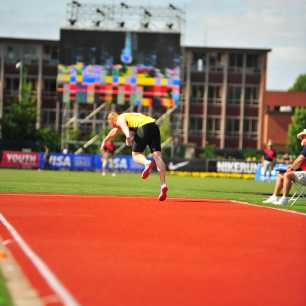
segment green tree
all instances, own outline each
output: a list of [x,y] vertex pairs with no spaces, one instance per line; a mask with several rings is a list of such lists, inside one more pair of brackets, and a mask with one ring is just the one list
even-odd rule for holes
[[37,139],[39,144],[39,148],[37,149],[44,150],[45,146],[49,148],[50,151],[56,151],[60,150],[60,143],[61,139],[59,133],[56,132],[47,128],[42,128],[37,131]]
[[207,159],[211,159],[216,158],[216,150],[215,145],[206,144],[201,155],[199,156],[202,158]]
[[295,81],[292,87],[290,87],[289,91],[306,91],[306,74],[303,74],[299,76],[298,77]]
[[289,125],[288,138],[288,149],[290,154],[292,154],[296,155],[300,152],[301,148],[300,142],[297,138],[296,135],[304,129],[306,128],[306,107],[301,107],[303,108],[296,108],[293,115],[291,124]]
[[24,74],[23,79],[22,89],[21,96],[21,101],[17,101],[15,98],[10,104],[9,107],[9,111],[5,112],[1,123],[2,125],[2,136],[4,143],[7,146],[11,148],[20,148],[25,146],[29,147],[33,147],[34,143],[36,140],[37,135],[35,127],[36,119],[36,100],[32,93],[32,84],[26,81],[26,74]]

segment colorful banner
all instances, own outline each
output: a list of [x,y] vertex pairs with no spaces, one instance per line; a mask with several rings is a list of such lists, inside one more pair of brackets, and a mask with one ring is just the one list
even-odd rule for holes
[[[57,91],[63,94],[63,102],[75,101],[78,103],[93,103],[99,101],[105,102],[109,101],[121,105],[128,102],[144,105],[161,105],[167,107],[171,107],[180,102],[180,68],[166,69],[162,72],[158,69],[152,66],[145,66],[141,65],[135,66],[125,66],[120,64],[109,67],[94,65],[84,65],[82,62],[77,64],[68,66],[58,65]],[[136,101],[134,95],[136,91],[137,96]],[[94,100],[97,95],[97,101]]]
[[39,166],[39,153],[35,152],[26,152],[8,151],[4,151],[2,157],[1,163],[1,167],[18,168],[38,168]]

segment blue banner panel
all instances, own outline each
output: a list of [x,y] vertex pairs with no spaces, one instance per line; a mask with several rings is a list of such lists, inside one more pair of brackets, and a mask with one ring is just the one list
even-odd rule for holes
[[73,170],[73,162],[74,154],[70,154],[54,153],[50,153],[49,162],[49,169],[58,169]]
[[[49,163],[47,168],[46,166],[45,153],[39,153],[39,167],[42,169],[49,168],[47,169],[62,170],[77,170],[81,171],[85,170],[90,171],[101,171],[102,167],[102,161],[100,155],[83,154],[76,154],[50,153],[49,158]],[[111,169],[114,167],[116,171],[121,172],[139,172],[143,170],[143,166],[136,164],[133,160],[131,156],[127,155],[118,155],[113,158],[113,162],[107,162],[107,169]]]
[[72,169],[75,170],[95,170],[95,162],[94,155],[88,154],[80,154],[78,155],[73,155],[72,158]]
[[279,163],[275,164],[275,165],[271,173],[271,176],[268,175],[268,171],[266,174],[266,176],[264,176],[264,171],[262,166],[262,162],[257,165],[255,180],[264,181],[272,181],[276,180],[276,178],[280,171],[285,171],[288,165]]

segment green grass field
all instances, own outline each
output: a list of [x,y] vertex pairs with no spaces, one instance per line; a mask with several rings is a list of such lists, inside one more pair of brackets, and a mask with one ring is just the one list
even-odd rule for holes
[[0,306],[13,306],[12,300],[8,290],[3,276],[0,270]]
[[[77,194],[125,195],[157,196],[159,192],[159,179],[158,175],[154,174],[147,180],[140,179],[139,174],[118,174],[114,178],[110,175],[102,176],[101,173],[91,172],[55,171],[24,170],[6,169],[0,169],[0,192],[31,192],[54,193]],[[253,180],[233,179],[229,178],[195,177],[190,177],[168,176],[167,181],[170,190],[169,197],[204,198],[217,198],[249,202],[259,204],[273,191],[274,183],[262,182],[257,182]],[[306,199],[299,200],[291,209],[302,212],[306,212]]]

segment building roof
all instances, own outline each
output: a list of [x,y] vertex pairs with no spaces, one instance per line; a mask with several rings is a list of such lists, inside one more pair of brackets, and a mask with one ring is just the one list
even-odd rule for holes
[[31,43],[38,44],[53,44],[55,45],[59,44],[59,40],[42,39],[24,38],[6,37],[0,37],[0,44],[1,42],[10,43],[20,43],[33,44]]
[[306,106],[306,92],[298,91],[265,91],[264,96],[263,102],[264,106],[268,106],[272,107],[279,106],[290,106],[294,107],[301,106]]
[[199,51],[229,51],[244,52],[248,52],[253,53],[251,52],[262,53],[267,53],[272,51],[272,49],[268,49],[250,48],[246,48],[228,47],[218,47],[200,46],[181,46],[185,49],[196,52]]

